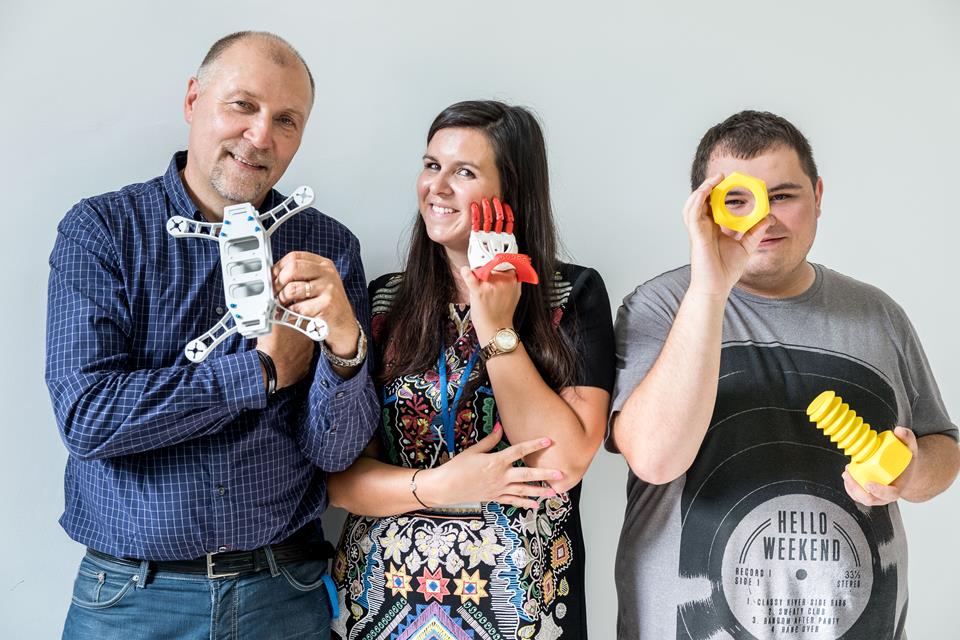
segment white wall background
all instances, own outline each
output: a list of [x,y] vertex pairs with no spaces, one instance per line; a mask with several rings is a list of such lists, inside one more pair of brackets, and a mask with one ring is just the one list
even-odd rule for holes
[[[415,210],[414,182],[428,124],[439,110],[458,99],[494,97],[531,106],[542,118],[548,138],[555,208],[571,259],[603,273],[615,307],[637,283],[688,260],[679,210],[688,192],[688,164],[703,131],[744,107],[770,109],[794,121],[810,138],[825,181],[824,212],[812,259],[884,288],[907,309],[923,340],[953,419],[960,417],[960,345],[954,328],[960,307],[957,252],[960,116],[960,4],[951,0],[808,2],[575,2],[543,1],[275,2],[172,0],[160,3],[1,0],[0,13],[0,184],[4,203],[2,314],[3,364],[0,368],[0,519],[0,637],[58,638],[82,548],[59,529],[65,451],[59,440],[43,379],[46,263],[59,219],[78,199],[158,175],[187,138],[180,108],[186,83],[210,44],[224,33],[248,28],[278,31],[302,51],[318,81],[318,99],[299,154],[279,186],[284,191],[304,182],[314,186],[320,207],[342,220],[361,238],[369,277],[397,268],[399,243]],[[954,629],[959,568],[953,542],[960,527],[960,493],[955,489],[929,504],[903,506],[911,546],[909,626],[912,639],[960,637]],[[616,606],[612,570],[624,499],[625,466],[620,458],[601,452],[585,480],[583,517],[588,548],[587,597],[593,638],[613,638]]]

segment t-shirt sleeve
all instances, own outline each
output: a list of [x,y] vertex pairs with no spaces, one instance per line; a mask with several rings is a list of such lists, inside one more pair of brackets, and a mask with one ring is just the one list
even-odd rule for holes
[[609,299],[602,277],[595,269],[587,268],[577,274],[570,293],[570,301],[559,325],[573,340],[576,353],[577,369],[575,375],[575,386],[592,386],[611,392],[613,388],[614,370],[614,338]]
[[901,365],[905,370],[904,378],[909,381],[911,394],[909,416],[899,415],[899,421],[914,431],[918,437],[935,434],[942,434],[958,440],[958,428],[950,419],[928,360],[915,329],[903,311],[898,306],[898,331],[900,335],[903,361]]
[[615,381],[605,443],[606,450],[618,452],[610,433],[612,423],[630,396],[652,367],[659,355],[670,331],[679,305],[679,294],[661,288],[653,281],[640,286],[627,296],[618,310],[615,325]]

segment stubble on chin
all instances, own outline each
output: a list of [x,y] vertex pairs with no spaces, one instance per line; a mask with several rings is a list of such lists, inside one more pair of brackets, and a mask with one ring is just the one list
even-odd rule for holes
[[221,164],[217,164],[212,170],[210,176],[210,183],[214,190],[225,200],[236,203],[253,202],[262,191],[264,187],[264,180],[255,178],[239,179],[229,177]]

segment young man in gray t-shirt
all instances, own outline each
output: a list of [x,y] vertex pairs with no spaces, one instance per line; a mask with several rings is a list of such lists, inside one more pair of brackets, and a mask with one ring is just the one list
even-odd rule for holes
[[[805,260],[816,235],[823,187],[807,140],[792,124],[774,114],[744,111],[713,127],[702,139],[692,166],[692,193],[682,211],[691,246],[691,265],[657,276],[625,298],[616,322],[618,369],[607,445],[623,454],[630,467],[627,508],[618,552],[616,576],[619,599],[618,638],[653,640],[903,638],[907,598],[906,543],[896,500],[924,501],[946,490],[958,472],[957,428],[949,419],[919,340],[902,309],[880,290]],[[913,451],[913,461],[893,484],[859,486],[844,468],[849,459],[807,419],[805,408],[822,390],[833,390],[878,432],[898,426],[893,433]],[[714,224],[707,201],[712,188],[734,170],[764,179],[769,192],[770,215],[741,237]],[[748,208],[746,192],[733,191],[726,197],[730,209]]]

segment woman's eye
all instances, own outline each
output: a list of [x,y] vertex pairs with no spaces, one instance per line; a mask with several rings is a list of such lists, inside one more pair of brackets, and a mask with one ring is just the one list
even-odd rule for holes
[[457,175],[468,178],[474,178],[475,174],[467,168],[461,168],[457,171]]
[[428,170],[435,171],[439,171],[440,167],[438,163],[431,161],[424,161],[424,168]]

